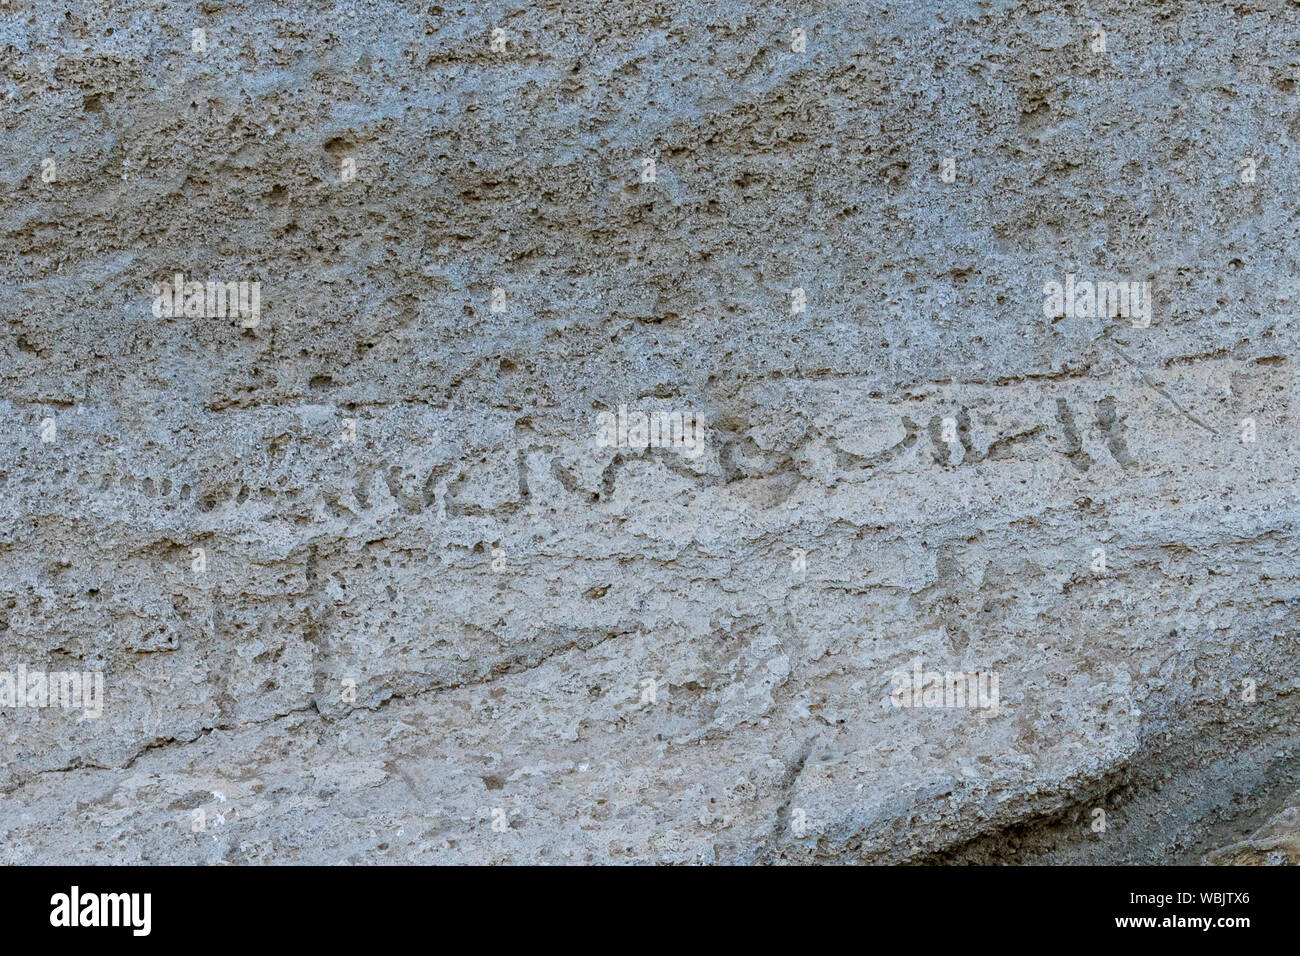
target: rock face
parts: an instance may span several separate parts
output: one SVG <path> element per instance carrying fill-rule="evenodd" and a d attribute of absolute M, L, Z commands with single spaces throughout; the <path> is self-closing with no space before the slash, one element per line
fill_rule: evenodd
<path fill-rule="evenodd" d="M 426 4 L 8 0 L 0 14 L 0 233 L 5 263 L 0 475 L 0 862 L 1164 862 L 1205 860 L 1236 820 L 1274 807 L 1298 782 L 1297 333 L 1298 24 L 1282 0 L 1248 6 L 1007 2 Z M 103 698 L 54 695 L 33 686 L 32 673 L 100 675 Z"/>
<path fill-rule="evenodd" d="M 1207 855 L 1206 862 L 1218 865 L 1293 865 L 1300 863 L 1300 792 L 1292 797 L 1289 806 L 1269 818 L 1265 824 L 1243 840 L 1219 849 Z"/>

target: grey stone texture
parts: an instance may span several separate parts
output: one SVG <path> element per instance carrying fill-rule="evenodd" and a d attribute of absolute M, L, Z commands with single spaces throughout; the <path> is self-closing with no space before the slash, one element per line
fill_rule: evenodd
<path fill-rule="evenodd" d="M 1030 2 L 300 2 L 9 0 L 0 7 L 0 422 L 0 668 L 103 673 L 103 712 L 0 705 L 0 861 L 7 863 L 774 863 L 1223 862 L 1253 828 L 1294 813 L 1300 685 L 1296 352 L 1300 16 L 1294 3 Z M 599 414 L 619 408 L 697 414 L 707 429 L 703 454 L 601 444 Z M 155 288 L 179 271 L 187 280 L 260 282 L 260 318 L 154 315 Z M 897 707 L 896 679 L 922 669 L 998 675 L 998 707 Z M 1052 312 L 1049 283 L 1147 282 L 1149 323 L 1109 307 Z"/>

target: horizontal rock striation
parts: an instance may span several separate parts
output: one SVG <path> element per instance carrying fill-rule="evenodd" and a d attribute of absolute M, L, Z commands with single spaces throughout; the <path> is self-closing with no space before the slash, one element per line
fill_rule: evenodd
<path fill-rule="evenodd" d="M 954 2 L 812 3 L 203 3 L 10 0 L 0 15 L 0 307 L 0 670 L 103 674 L 102 708 L 0 705 L 0 862 L 597 862 L 1194 862 L 1241 839 L 1232 822 L 1269 811 L 1297 786 L 1298 660 L 1296 266 L 1299 30 L 1290 4 Z M 637 413 L 702 423 L 702 451 L 638 431 Z M 206 283 L 257 283 L 257 313 L 246 295 L 213 307 Z"/>

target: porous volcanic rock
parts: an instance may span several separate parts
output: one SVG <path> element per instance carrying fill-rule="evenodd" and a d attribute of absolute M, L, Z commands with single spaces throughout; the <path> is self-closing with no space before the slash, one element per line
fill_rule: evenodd
<path fill-rule="evenodd" d="M 1201 862 L 1240 820 L 1275 808 L 1298 784 L 1297 277 L 1300 22 L 1293 4 L 978 2 L 317 2 L 8 0 L 0 10 L 0 306 L 0 671 L 102 674 L 102 710 L 0 704 L 0 862 L 622 862 Z M 160 297 L 179 272 L 185 282 L 257 283 L 259 311 L 168 310 Z M 702 446 L 637 440 L 638 411 L 701 425 Z M 915 673 L 979 678 L 907 707 Z"/>

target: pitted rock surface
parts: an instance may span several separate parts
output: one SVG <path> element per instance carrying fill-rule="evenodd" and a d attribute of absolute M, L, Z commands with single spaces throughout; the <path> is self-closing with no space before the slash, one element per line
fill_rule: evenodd
<path fill-rule="evenodd" d="M 1292 4 L 955 2 L 807 3 L 299 3 L 10 0 L 0 12 L 0 306 L 0 668 L 103 673 L 103 712 L 0 706 L 0 859 L 4 862 L 1060 862 L 1220 862 L 1251 813 L 1264 821 L 1297 786 L 1297 231 L 1300 29 Z M 619 407 L 699 416 L 704 452 L 602 445 L 597 418 Z M 260 283 L 259 317 L 155 314 L 157 288 L 180 272 L 186 280 Z M 923 671 L 997 674 L 998 706 L 896 706 L 896 675 Z M 1102 308 L 1049 314 L 1047 287 L 1072 282 L 1147 284 L 1148 321 Z M 1283 852 L 1259 835 L 1250 852 Z"/>

